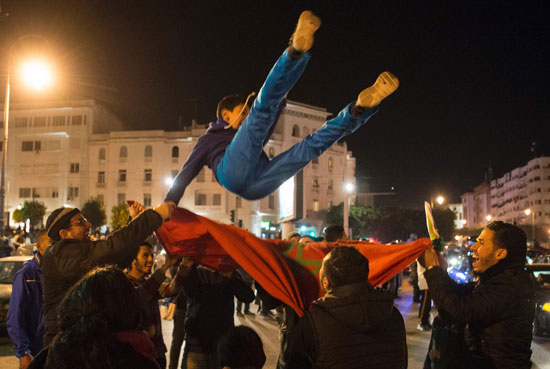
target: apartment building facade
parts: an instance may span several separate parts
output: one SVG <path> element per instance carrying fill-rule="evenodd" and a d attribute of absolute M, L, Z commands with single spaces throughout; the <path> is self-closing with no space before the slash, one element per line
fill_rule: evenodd
<path fill-rule="evenodd" d="M 64 205 L 80 207 L 90 198 L 98 198 L 104 205 L 108 218 L 112 207 L 128 200 L 137 200 L 150 207 L 162 202 L 175 175 L 179 172 L 200 136 L 206 131 L 208 125 L 195 125 L 183 131 L 145 130 L 124 130 L 122 122 L 104 108 L 92 101 L 68 101 L 38 106 L 12 106 L 10 121 L 10 144 L 8 148 L 8 182 L 7 211 L 11 213 L 26 200 L 36 199 L 44 202 L 48 210 L 46 216 L 56 208 Z M 234 223 L 260 236 L 273 237 L 279 230 L 278 191 L 258 201 L 247 201 L 226 190 L 217 183 L 211 170 L 205 167 L 188 187 L 179 205 L 197 213 L 223 223 Z M 344 143 L 338 143 L 304 168 L 302 173 L 303 199 L 302 219 L 294 220 L 298 225 L 312 227 L 320 234 L 323 224 L 316 215 L 345 199 L 344 182 L 355 182 L 355 159 Z M 290 101 L 264 151 L 271 158 L 285 151 L 308 135 L 320 129 L 330 114 L 324 109 Z"/>

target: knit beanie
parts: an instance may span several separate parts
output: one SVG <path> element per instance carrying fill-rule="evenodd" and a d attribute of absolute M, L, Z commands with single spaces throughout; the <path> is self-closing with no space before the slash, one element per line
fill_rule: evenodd
<path fill-rule="evenodd" d="M 48 218 L 46 223 L 46 227 L 48 234 L 52 241 L 59 241 L 61 238 L 58 232 L 62 229 L 66 229 L 70 227 L 70 221 L 72 217 L 81 211 L 77 208 L 70 208 L 62 207 L 53 211 Z"/>

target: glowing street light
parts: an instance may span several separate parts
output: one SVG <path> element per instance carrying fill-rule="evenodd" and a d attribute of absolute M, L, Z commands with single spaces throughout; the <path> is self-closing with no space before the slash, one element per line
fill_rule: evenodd
<path fill-rule="evenodd" d="M 491 215 L 487 215 L 486 218 L 487 222 L 490 222 L 492 220 L 492 216 Z"/>
<path fill-rule="evenodd" d="M 353 183 L 349 182 L 345 184 L 344 183 L 344 188 L 347 195 L 344 204 L 343 225 L 346 235 L 350 235 L 351 233 L 349 229 L 349 213 L 350 199 L 351 195 L 355 192 L 355 186 Z"/>
<path fill-rule="evenodd" d="M 443 196 L 439 196 L 436 198 L 436 202 L 440 205 L 442 205 L 445 201 L 444 197 Z"/>
<path fill-rule="evenodd" d="M 28 38 L 38 38 L 50 45 L 47 41 L 40 36 L 34 35 L 27 35 L 19 38 L 12 44 L 8 52 L 8 63 L 6 81 L 4 109 L 3 115 L 4 133 L 2 160 L 2 166 L 0 184 L 0 233 L 3 234 L 8 219 L 5 219 L 5 182 L 8 147 L 8 138 L 10 98 L 10 82 L 12 66 L 13 48 L 22 41 Z M 52 82 L 52 75 L 51 70 L 45 63 L 35 60 L 24 63 L 21 72 L 24 81 L 28 84 L 31 84 L 34 88 L 39 90 Z"/>
<path fill-rule="evenodd" d="M 22 77 L 25 83 L 30 86 L 37 90 L 41 90 L 51 84 L 53 80 L 53 76 L 51 68 L 48 64 L 41 60 L 33 60 L 25 62 L 22 66 L 21 71 Z"/>

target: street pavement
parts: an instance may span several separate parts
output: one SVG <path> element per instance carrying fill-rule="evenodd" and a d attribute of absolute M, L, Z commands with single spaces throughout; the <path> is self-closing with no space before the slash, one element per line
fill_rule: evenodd
<path fill-rule="evenodd" d="M 405 282 L 400 297 L 395 301 L 397 306 L 404 318 L 406 329 L 409 360 L 408 369 L 422 369 L 431 332 L 423 332 L 416 330 L 418 309 L 417 304 L 412 304 L 412 298 L 409 285 Z M 235 325 L 246 325 L 256 330 L 262 339 L 267 360 L 264 368 L 269 369 L 275 368 L 279 349 L 279 340 L 277 323 L 274 319 L 263 317 L 259 315 L 252 316 L 241 317 L 235 316 Z M 550 338 L 534 338 L 532 344 L 533 356 L 532 354 L 533 369 L 550 369 Z M 8 338 L 0 337 L 0 369 L 18 369 L 18 361 L 14 355 L 11 343 Z M 163 321 L 163 332 L 166 345 L 169 349 L 171 342 L 172 322 Z M 251 310 L 255 313 L 257 305 L 251 304 Z M 431 309 L 433 314 L 435 309 Z"/>

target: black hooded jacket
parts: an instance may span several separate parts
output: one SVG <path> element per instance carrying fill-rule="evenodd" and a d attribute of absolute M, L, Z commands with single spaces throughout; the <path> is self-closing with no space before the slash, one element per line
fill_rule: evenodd
<path fill-rule="evenodd" d="M 455 283 L 441 267 L 434 267 L 426 271 L 425 274 L 433 300 L 439 311 L 458 324 L 466 324 L 465 338 L 469 353 L 465 359 L 464 367 L 474 369 L 478 367 L 488 367 L 517 369 L 531 368 L 530 358 L 531 354 L 532 325 L 535 307 L 533 287 L 528 273 L 522 265 L 509 265 L 501 261 L 484 272 L 477 283 L 462 285 Z M 472 358 L 473 362 L 468 362 L 468 358 Z"/>
<path fill-rule="evenodd" d="M 403 318 L 393 303 L 394 295 L 390 292 L 376 290 L 366 281 L 335 288 L 313 303 L 311 310 L 302 317 L 291 340 L 291 350 L 288 368 L 326 368 L 337 369 L 372 368 L 399 369 L 407 367 L 407 352 L 405 328 Z"/>

